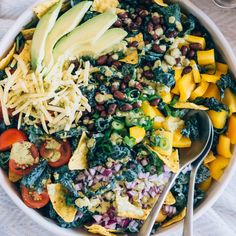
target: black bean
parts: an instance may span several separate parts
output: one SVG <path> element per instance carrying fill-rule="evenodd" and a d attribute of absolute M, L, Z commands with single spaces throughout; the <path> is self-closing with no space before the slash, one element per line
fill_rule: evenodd
<path fill-rule="evenodd" d="M 118 27 L 118 28 L 122 27 L 122 22 L 119 18 L 114 24 L 114 27 Z"/>
<path fill-rule="evenodd" d="M 153 16 L 152 18 L 152 22 L 156 25 L 160 24 L 160 17 L 157 16 Z"/>
<path fill-rule="evenodd" d="M 190 66 L 188 66 L 184 68 L 182 74 L 183 75 L 190 73 L 192 71 L 192 67 Z"/>
<path fill-rule="evenodd" d="M 129 16 L 127 12 L 121 12 L 123 13 L 119 13 L 118 16 L 120 19 L 124 19 L 129 17 L 127 16 Z"/>
<path fill-rule="evenodd" d="M 127 86 L 126 83 L 122 82 L 120 87 L 122 90 L 126 89 Z"/>
<path fill-rule="evenodd" d="M 112 66 L 116 67 L 118 70 L 120 68 L 122 64 L 120 64 L 122 63 L 118 61 L 114 61 L 112 64 Z"/>
<path fill-rule="evenodd" d="M 110 104 L 108 108 L 108 113 L 107 111 L 108 115 L 111 115 L 115 113 L 117 106 L 117 104 Z"/>
<path fill-rule="evenodd" d="M 195 50 L 202 50 L 202 45 L 199 43 L 192 43 L 189 45 L 190 49 Z"/>
<path fill-rule="evenodd" d="M 124 77 L 124 82 L 128 83 L 131 79 L 131 77 L 132 76 L 128 75 Z"/>
<path fill-rule="evenodd" d="M 188 47 L 184 45 L 181 47 L 181 52 L 183 56 L 186 56 L 188 52 Z"/>
<path fill-rule="evenodd" d="M 108 56 L 106 55 L 102 55 L 104 56 L 100 56 L 97 60 L 97 64 L 100 65 L 105 65 L 107 62 Z"/>
<path fill-rule="evenodd" d="M 188 58 L 190 59 L 194 58 L 195 54 L 195 51 L 194 50 L 190 50 L 188 54 L 187 55 Z"/>
<path fill-rule="evenodd" d="M 178 36 L 178 32 L 176 30 L 172 30 L 172 31 L 167 32 L 166 36 L 169 38 L 174 38 Z"/>
<path fill-rule="evenodd" d="M 138 47 L 139 45 L 140 44 L 136 41 L 134 41 L 128 44 L 130 45 L 128 46 L 133 47 Z"/>
<path fill-rule="evenodd" d="M 164 52 L 160 47 L 158 44 L 153 44 L 152 46 L 152 50 L 157 53 L 164 53 Z"/>
<path fill-rule="evenodd" d="M 143 76 L 149 79 L 153 78 L 154 76 L 154 75 L 149 69 L 148 71 L 144 71 L 143 75 L 145 75 Z"/>
<path fill-rule="evenodd" d="M 133 107 L 131 104 L 125 103 L 125 104 L 121 106 L 120 110 L 123 111 L 130 111 L 134 108 Z"/>
<path fill-rule="evenodd" d="M 105 110 L 105 107 L 102 105 L 96 105 L 96 109 L 99 111 L 101 111 Z"/>
<path fill-rule="evenodd" d="M 122 92 L 117 90 L 117 91 L 114 92 L 114 97 L 119 100 L 124 100 L 125 98 L 125 94 Z"/>

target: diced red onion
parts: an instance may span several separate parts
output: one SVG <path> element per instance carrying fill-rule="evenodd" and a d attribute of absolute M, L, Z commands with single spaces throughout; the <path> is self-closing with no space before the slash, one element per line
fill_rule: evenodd
<path fill-rule="evenodd" d="M 76 179 L 79 181 L 86 179 L 85 178 L 85 177 L 84 173 L 80 173 L 77 177 Z"/>
<path fill-rule="evenodd" d="M 149 181 L 157 181 L 158 179 L 158 178 L 157 174 L 155 174 L 150 176 L 149 177 Z"/>
<path fill-rule="evenodd" d="M 112 174 L 112 170 L 110 169 L 105 169 L 102 174 L 107 177 L 111 175 Z"/>
<path fill-rule="evenodd" d="M 144 166 L 148 165 L 148 161 L 146 159 L 142 159 L 144 160 L 141 160 L 141 164 Z"/>
<path fill-rule="evenodd" d="M 101 175 L 105 170 L 105 168 L 103 167 L 101 167 L 100 171 Z"/>
<path fill-rule="evenodd" d="M 129 224 L 130 227 L 134 228 L 138 227 L 138 223 L 136 221 L 132 220 Z"/>
<path fill-rule="evenodd" d="M 94 220 L 98 223 L 100 223 L 103 217 L 102 215 L 93 215 Z"/>
<path fill-rule="evenodd" d="M 125 182 L 126 188 L 129 189 L 133 189 L 135 187 L 136 183 L 135 181 L 131 182 Z"/>
<path fill-rule="evenodd" d="M 97 171 L 93 168 L 89 169 L 89 172 L 91 176 L 94 176 L 96 172 Z"/>
<path fill-rule="evenodd" d="M 93 184 L 93 180 L 90 180 L 88 184 L 88 186 L 92 186 Z"/>
<path fill-rule="evenodd" d="M 191 165 L 189 165 L 183 169 L 182 172 L 184 174 L 185 174 L 190 171 L 192 170 L 192 169 Z"/>
<path fill-rule="evenodd" d="M 84 215 L 83 213 L 78 211 L 75 217 L 75 221 L 82 218 Z"/>
<path fill-rule="evenodd" d="M 78 183 L 76 184 L 75 185 L 75 189 L 76 191 L 80 191 L 82 188 L 82 183 Z"/>
<path fill-rule="evenodd" d="M 114 167 L 115 171 L 118 172 L 120 171 L 118 170 L 120 170 L 122 165 L 120 164 L 116 164 Z"/>

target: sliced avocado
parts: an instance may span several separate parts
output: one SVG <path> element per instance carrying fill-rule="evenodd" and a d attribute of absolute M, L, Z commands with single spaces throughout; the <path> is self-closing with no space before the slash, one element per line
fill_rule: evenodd
<path fill-rule="evenodd" d="M 92 44 L 98 40 L 113 24 L 117 19 L 117 15 L 113 13 L 109 12 L 108 12 L 101 14 L 92 18 L 76 28 L 71 32 L 67 35 L 65 36 L 61 39 L 59 41 L 56 45 L 53 51 L 54 61 L 57 61 L 59 57 L 60 56 L 64 54 L 69 50 L 76 45 L 81 44 Z"/>
<path fill-rule="evenodd" d="M 38 69 L 40 72 L 41 68 L 41 64 L 44 57 L 46 40 L 49 33 L 53 27 L 55 23 L 61 8 L 63 0 L 61 0 L 57 3 L 42 17 L 37 25 L 35 32 L 33 36 L 31 50 L 31 62 L 33 70 L 34 70 Z"/>
<path fill-rule="evenodd" d="M 90 1 L 83 1 L 72 8 L 62 15 L 56 22 L 53 28 L 49 34 L 46 41 L 45 50 L 45 54 L 43 62 L 43 66 L 49 68 L 52 66 L 53 62 L 53 56 L 52 52 L 55 45 L 58 40 L 65 35 L 73 30 L 81 21 L 88 10 L 92 4 L 92 2 Z"/>
<path fill-rule="evenodd" d="M 95 57 L 99 56 L 99 55 L 105 51 L 107 52 L 107 50 L 112 51 L 113 47 L 119 43 L 127 36 L 127 32 L 125 30 L 117 28 L 113 28 L 106 31 L 93 45 L 85 44 L 84 45 L 78 44 L 74 47 L 72 48 L 71 53 L 71 54 L 75 56 L 82 55 L 91 55 Z"/>

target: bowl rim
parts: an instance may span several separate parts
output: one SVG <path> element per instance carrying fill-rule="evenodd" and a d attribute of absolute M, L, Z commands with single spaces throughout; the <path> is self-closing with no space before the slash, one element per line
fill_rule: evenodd
<path fill-rule="evenodd" d="M 13 183 L 10 182 L 3 169 L 0 169 L 0 184 L 6 193 L 19 208 L 27 215 L 41 226 L 55 234 L 63 236 L 78 236 L 79 234 L 89 236 L 90 234 L 82 229 L 66 229 L 62 228 L 49 219 L 43 216 L 35 210 L 29 208 L 24 204 L 15 188 Z M 191 2 L 188 0 L 173 0 L 172 2 L 180 3 L 181 7 L 195 16 L 214 38 L 214 41 L 221 54 L 229 66 L 230 70 L 236 79 L 236 58 L 230 45 L 216 25 L 206 14 Z M 225 170 L 223 175 L 217 183 L 213 183 L 213 185 L 206 194 L 206 198 L 194 212 L 194 219 L 196 219 L 203 215 L 213 205 L 223 192 L 233 175 L 236 169 L 236 153 L 236 149 L 234 149 L 234 153 L 229 166 Z M 22 28 L 33 16 L 32 7 L 46 0 L 39 0 L 21 14 L 5 35 L 0 42 L 1 47 L 0 48 L 0 58 L 9 50 L 15 38 Z M 183 222 L 179 222 L 166 228 L 159 230 L 156 235 L 166 235 L 180 230 L 183 226 Z"/>

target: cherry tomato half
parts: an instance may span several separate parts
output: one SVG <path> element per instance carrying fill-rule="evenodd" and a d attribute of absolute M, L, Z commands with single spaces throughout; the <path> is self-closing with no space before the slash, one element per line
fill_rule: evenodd
<path fill-rule="evenodd" d="M 27 140 L 27 136 L 26 135 L 23 131 L 13 128 L 12 128 L 3 132 L 0 136 L 0 151 L 3 151 L 10 150 L 13 144 L 19 142 L 25 141 Z"/>
<path fill-rule="evenodd" d="M 15 160 L 11 159 L 9 161 L 9 169 L 14 173 L 18 175 L 24 176 L 25 175 L 29 174 L 32 169 L 37 165 L 35 164 L 34 164 L 30 166 L 21 165 L 17 164 Z M 30 148 L 30 152 L 32 156 L 34 159 L 39 158 L 39 154 L 37 149 L 35 145 L 33 143 Z"/>
<path fill-rule="evenodd" d="M 43 143 L 40 149 L 40 155 L 44 158 L 48 160 L 48 164 L 52 167 L 56 168 L 66 164 L 68 163 L 70 159 L 72 154 L 70 145 L 68 141 L 64 141 L 60 142 L 60 147 L 57 149 L 47 149 L 47 141 Z M 53 162 L 54 161 L 50 161 L 50 156 L 53 155 L 54 152 L 59 152 L 60 154 L 60 156 L 58 160 Z"/>
<path fill-rule="evenodd" d="M 21 190 L 22 198 L 24 202 L 28 207 L 33 208 L 39 209 L 43 207 L 48 204 L 49 200 L 49 196 L 46 190 L 40 194 L 35 191 L 30 191 L 32 190 L 28 189 L 23 185 L 21 185 Z"/>

